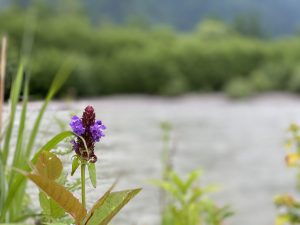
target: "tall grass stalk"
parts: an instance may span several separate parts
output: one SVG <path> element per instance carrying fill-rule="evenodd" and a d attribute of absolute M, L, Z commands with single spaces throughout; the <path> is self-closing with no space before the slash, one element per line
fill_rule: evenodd
<path fill-rule="evenodd" d="M 1 41 L 1 47 L 0 64 L 0 144 L 1 142 L 2 126 L 2 120 L 3 114 L 2 116 L 3 111 L 4 99 L 5 79 L 6 67 L 6 58 L 7 42 L 7 38 L 8 37 L 4 36 Z"/>

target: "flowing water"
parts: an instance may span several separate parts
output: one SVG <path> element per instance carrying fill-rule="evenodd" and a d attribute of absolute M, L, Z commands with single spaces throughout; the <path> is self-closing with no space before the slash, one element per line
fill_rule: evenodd
<path fill-rule="evenodd" d="M 294 192 L 294 171 L 287 169 L 284 163 L 284 140 L 287 136 L 286 130 L 291 122 L 300 122 L 300 99 L 294 96 L 274 94 L 244 101 L 231 101 L 222 96 L 216 95 L 197 95 L 174 98 L 161 98 L 140 96 L 126 97 L 110 97 L 98 99 L 77 101 L 73 103 L 55 102 L 50 105 L 43 123 L 41 137 L 37 143 L 43 143 L 61 129 L 56 121 L 60 121 L 67 126 L 71 112 L 81 115 L 81 110 L 88 104 L 94 105 L 97 114 L 97 118 L 101 119 L 108 128 L 102 143 L 97 145 L 97 154 L 100 159 L 97 163 L 98 179 L 98 186 L 95 190 L 88 184 L 88 204 L 91 205 L 117 177 L 121 177 L 116 189 L 143 187 L 143 191 L 129 204 L 122 211 L 112 223 L 116 225 L 159 225 L 159 207 L 158 190 L 149 184 L 149 178 L 159 178 L 161 173 L 161 165 L 162 133 L 159 127 L 160 122 L 167 121 L 173 125 L 172 139 L 176 150 L 173 160 L 175 169 L 182 175 L 196 168 L 204 168 L 203 184 L 217 184 L 221 185 L 221 191 L 213 196 L 220 204 L 229 203 L 236 214 L 225 224 L 240 225 L 267 225 L 274 224 L 275 209 L 272 202 L 274 195 L 282 193 Z M 41 103 L 30 103 L 31 119 L 34 115 Z M 63 158 L 69 170 L 71 155 Z M 36 193 L 36 189 L 31 184 L 29 193 Z"/>

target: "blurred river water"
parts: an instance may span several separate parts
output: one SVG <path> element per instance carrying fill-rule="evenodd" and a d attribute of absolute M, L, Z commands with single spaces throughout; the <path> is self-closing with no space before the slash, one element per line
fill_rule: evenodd
<path fill-rule="evenodd" d="M 90 207 L 118 177 L 121 178 L 115 190 L 139 187 L 143 187 L 143 191 L 125 207 L 119 215 L 111 223 L 115 225 L 158 225 L 160 208 L 158 190 L 150 184 L 149 179 L 161 177 L 161 167 L 162 132 L 159 125 L 161 121 L 169 121 L 173 126 L 172 139 L 177 153 L 173 156 L 175 169 L 182 175 L 194 169 L 201 168 L 205 171 L 202 180 L 203 184 L 219 184 L 221 188 L 220 192 L 212 196 L 221 204 L 229 203 L 236 214 L 224 224 L 233 225 L 273 225 L 276 211 L 272 201 L 275 194 L 294 193 L 294 172 L 286 167 L 284 161 L 284 141 L 287 136 L 287 128 L 291 122 L 300 122 L 300 98 L 276 93 L 242 101 L 236 101 L 230 100 L 221 95 L 191 95 L 182 97 L 170 98 L 139 96 L 120 96 L 81 100 L 74 102 L 54 102 L 50 104 L 44 119 L 37 145 L 44 143 L 63 128 L 69 129 L 68 125 L 71 114 L 81 115 L 82 111 L 86 105 L 93 105 L 97 114 L 97 118 L 102 120 L 107 127 L 106 137 L 96 146 L 98 179 L 98 187 L 94 190 L 88 181 L 88 203 Z M 30 114 L 28 122 L 33 121 L 41 103 L 35 102 L 29 104 L 29 110 Z M 37 206 L 37 189 L 30 183 L 29 192 L 32 196 L 35 206 Z M 71 154 L 63 157 L 67 171 L 70 171 Z M 79 170 L 75 174 L 79 178 Z"/>

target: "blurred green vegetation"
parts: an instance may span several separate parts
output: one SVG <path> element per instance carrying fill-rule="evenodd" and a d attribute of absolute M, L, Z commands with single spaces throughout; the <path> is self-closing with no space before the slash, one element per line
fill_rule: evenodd
<path fill-rule="evenodd" d="M 178 33 L 167 27 L 156 26 L 152 27 L 142 23 L 130 23 L 125 26 L 115 25 L 107 22 L 92 24 L 87 16 L 79 10 L 65 12 L 61 9 L 50 9 L 40 6 L 37 15 L 35 40 L 32 54 L 30 90 L 35 97 L 45 96 L 54 73 L 65 59 L 72 57 L 75 61 L 77 66 L 75 70 L 60 92 L 58 96 L 88 96 L 107 95 L 119 93 L 134 93 L 168 95 L 177 95 L 190 92 L 226 91 L 231 97 L 243 97 L 267 91 L 283 91 L 300 92 L 300 38 L 296 36 L 284 39 L 274 40 L 260 39 L 252 35 L 246 36 L 241 35 L 233 26 L 229 26 L 215 20 L 207 20 L 203 22 L 192 31 L 187 33 Z M 26 25 L 27 15 L 23 8 L 12 7 L 0 12 L 0 33 L 7 33 L 10 39 L 9 48 L 8 71 L 10 75 L 15 74 L 16 63 L 20 54 L 20 45 Z M 11 79 L 5 79 L 9 83 Z"/>

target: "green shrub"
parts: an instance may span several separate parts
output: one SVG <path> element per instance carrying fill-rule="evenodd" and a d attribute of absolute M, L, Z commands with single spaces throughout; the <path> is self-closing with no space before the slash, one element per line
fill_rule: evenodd
<path fill-rule="evenodd" d="M 243 78 L 236 78 L 238 79 L 233 79 L 227 86 L 225 90 L 226 94 L 230 97 L 235 98 L 244 98 L 252 95 L 255 93 L 255 89 L 252 84 L 247 79 Z"/>
<path fill-rule="evenodd" d="M 290 91 L 299 93 L 300 91 L 300 68 L 298 65 L 297 68 L 296 66 L 292 72 L 290 79 L 288 83 L 288 87 L 287 87 Z"/>

